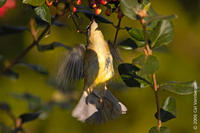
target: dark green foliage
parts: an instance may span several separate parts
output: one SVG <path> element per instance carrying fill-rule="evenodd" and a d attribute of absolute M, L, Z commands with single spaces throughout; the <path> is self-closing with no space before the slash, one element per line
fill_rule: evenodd
<path fill-rule="evenodd" d="M 26 113 L 19 116 L 20 119 L 21 117 L 22 123 L 24 123 L 29 122 L 34 120 L 38 118 L 40 115 L 40 113 Z"/>
<path fill-rule="evenodd" d="M 118 68 L 119 73 L 121 77 L 125 83 L 128 87 L 143 87 L 142 83 L 144 82 L 149 83 L 147 80 L 141 77 L 136 74 L 140 69 L 136 66 L 131 64 L 125 63 L 124 64 L 120 64 Z"/>

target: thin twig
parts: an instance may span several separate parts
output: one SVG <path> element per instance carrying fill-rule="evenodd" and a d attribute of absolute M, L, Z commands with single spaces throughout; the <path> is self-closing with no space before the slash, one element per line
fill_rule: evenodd
<path fill-rule="evenodd" d="M 158 122 L 157 127 L 158 125 L 158 129 L 159 131 L 162 124 L 160 116 L 160 106 L 159 102 L 158 93 L 159 86 L 157 85 L 156 74 L 154 73 L 152 74 L 153 84 L 152 88 L 154 91 L 155 98 L 156 100 L 156 104 L 158 116 Z M 144 52 L 146 56 L 148 56 L 152 55 L 152 51 L 150 47 L 149 46 L 147 35 L 146 30 L 146 24 L 143 22 L 145 22 L 143 17 L 142 19 L 141 17 L 140 22 L 143 28 L 143 31 L 145 43 L 145 47 Z"/>
<path fill-rule="evenodd" d="M 118 35 L 120 28 L 120 26 L 122 18 L 119 18 L 117 27 L 115 28 L 117 28 L 116 31 L 114 40 L 113 45 L 115 47 L 117 47 L 117 43 L 116 43 Z"/>

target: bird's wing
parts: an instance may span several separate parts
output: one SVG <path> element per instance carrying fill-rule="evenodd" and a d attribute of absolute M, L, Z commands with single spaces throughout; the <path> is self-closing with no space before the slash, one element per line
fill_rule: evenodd
<path fill-rule="evenodd" d="M 58 84 L 60 88 L 64 88 L 64 89 L 74 82 L 83 78 L 84 74 L 83 66 L 84 62 L 83 60 L 86 48 L 85 47 L 83 44 L 81 44 L 76 47 L 72 49 L 64 60 L 59 69 L 57 75 L 56 79 L 57 83 Z"/>
<path fill-rule="evenodd" d="M 85 54 L 84 67 L 84 88 L 87 89 L 88 87 L 92 87 L 92 85 L 93 85 L 96 78 L 98 76 L 99 68 L 98 56 L 97 56 L 96 52 L 90 49 L 87 49 Z"/>

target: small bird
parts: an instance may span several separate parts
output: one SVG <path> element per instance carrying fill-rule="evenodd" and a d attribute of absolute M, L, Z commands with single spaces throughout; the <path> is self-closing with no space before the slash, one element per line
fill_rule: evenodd
<path fill-rule="evenodd" d="M 99 28 L 97 23 L 93 19 L 87 33 L 88 40 L 87 41 L 88 43 L 86 47 L 82 44 L 81 44 L 74 48 L 72 50 L 68 55 L 58 72 L 57 81 L 59 85 L 65 86 L 67 83 L 76 81 L 84 78 L 84 90 L 82 95 L 78 103 L 75 108 L 72 112 L 72 116 L 83 122 L 97 123 L 101 123 L 106 121 L 110 119 L 113 119 L 120 116 L 120 114 L 125 114 L 127 110 L 125 106 L 115 98 L 113 94 L 107 89 L 106 83 L 114 76 L 113 57 L 111 53 L 111 50 L 108 44 Z"/>

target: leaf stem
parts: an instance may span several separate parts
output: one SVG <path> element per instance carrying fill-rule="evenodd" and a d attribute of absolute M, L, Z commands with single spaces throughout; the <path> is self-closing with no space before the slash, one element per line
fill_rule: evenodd
<path fill-rule="evenodd" d="M 117 28 L 116 26 L 116 31 L 114 39 L 113 45 L 116 49 L 117 46 L 117 43 L 116 43 L 118 35 L 120 28 L 122 18 L 119 18 Z"/>
<path fill-rule="evenodd" d="M 153 84 L 152 82 L 152 88 L 154 91 L 155 98 L 156 100 L 156 104 L 158 115 L 158 120 L 157 127 L 158 125 L 158 130 L 160 130 L 160 128 L 162 125 L 161 119 L 160 116 L 160 107 L 158 94 L 159 86 L 157 84 L 156 75 L 154 72 L 152 75 Z M 148 56 L 152 55 L 152 51 L 149 45 L 146 31 L 146 24 L 143 22 L 145 22 L 143 17 L 142 19 L 141 17 L 140 22 L 142 26 L 143 30 L 144 37 L 145 43 L 145 45 L 144 52 L 146 56 Z"/>

